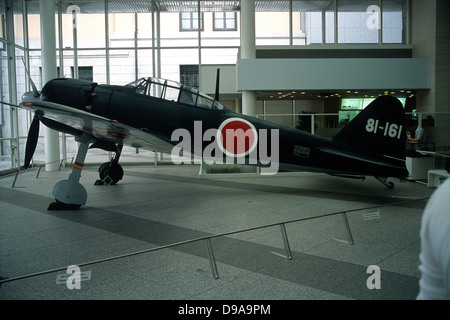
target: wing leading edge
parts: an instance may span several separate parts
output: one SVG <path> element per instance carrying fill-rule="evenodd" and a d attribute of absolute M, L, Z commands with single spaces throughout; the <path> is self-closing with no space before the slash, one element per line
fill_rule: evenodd
<path fill-rule="evenodd" d="M 38 114 L 41 121 L 46 125 L 53 129 L 64 132 L 81 136 L 84 133 L 91 135 L 96 139 L 109 141 L 138 148 L 142 147 L 152 151 L 170 153 L 173 147 L 171 143 L 159 137 L 147 130 L 141 130 L 121 123 L 115 120 L 103 117 L 77 109 L 63 105 L 46 101 L 32 101 L 19 104 L 20 107 L 34 110 Z M 65 131 L 63 127 L 71 128 Z"/>

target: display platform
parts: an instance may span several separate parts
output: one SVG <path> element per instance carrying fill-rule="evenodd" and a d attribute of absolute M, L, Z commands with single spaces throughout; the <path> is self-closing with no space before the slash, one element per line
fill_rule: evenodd
<path fill-rule="evenodd" d="M 413 180 L 424 180 L 428 179 L 428 171 L 434 168 L 434 160 L 432 156 L 429 156 L 417 154 L 416 156 L 406 156 L 406 166 L 408 170 L 409 174 L 408 179 Z"/>
<path fill-rule="evenodd" d="M 450 174 L 448 171 L 444 169 L 439 169 L 441 170 L 429 170 L 428 173 L 428 186 L 431 187 L 440 187 L 438 186 L 444 182 L 447 178 L 450 178 Z"/>

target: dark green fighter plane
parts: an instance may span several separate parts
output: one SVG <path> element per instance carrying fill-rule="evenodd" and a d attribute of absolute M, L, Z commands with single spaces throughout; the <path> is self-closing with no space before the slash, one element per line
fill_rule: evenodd
<path fill-rule="evenodd" d="M 75 136 L 80 145 L 72 171 L 68 179 L 58 182 L 52 191 L 56 201 L 50 205 L 49 210 L 78 208 L 86 203 L 87 193 L 79 181 L 88 148 L 99 148 L 116 153 L 111 161 L 102 165 L 99 170 L 100 178 L 95 184 L 114 184 L 123 178 L 124 171 L 118 163 L 123 145 L 171 154 L 174 163 L 182 163 L 181 156 L 186 151 L 196 155 L 206 163 L 235 163 L 252 165 L 261 167 L 261 173 L 274 174 L 280 169 L 312 171 L 351 177 L 374 176 L 388 187 L 393 187 L 393 182 L 387 182 L 388 177 L 405 178 L 408 174 L 405 164 L 405 117 L 403 107 L 398 99 L 391 96 L 383 96 L 376 99 L 346 126 L 330 139 L 316 136 L 301 131 L 233 112 L 218 101 L 218 79 L 215 98 L 210 97 L 192 88 L 170 81 L 151 78 L 143 78 L 124 86 L 99 84 L 87 81 L 67 78 L 49 80 L 39 93 L 32 83 L 34 92 L 24 94 L 20 107 L 34 111 L 34 118 L 30 127 L 26 148 L 24 168 L 29 167 L 38 139 L 40 122 L 49 128 Z"/>

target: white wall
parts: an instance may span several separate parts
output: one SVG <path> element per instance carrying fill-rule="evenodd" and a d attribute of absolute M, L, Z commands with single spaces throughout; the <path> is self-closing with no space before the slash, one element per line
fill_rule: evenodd
<path fill-rule="evenodd" d="M 354 89 L 430 89 L 430 60 L 426 58 L 372 58 L 370 59 L 272 59 L 238 60 L 237 67 L 237 91 L 246 90 L 296 90 L 301 89 L 308 90 L 335 89 L 339 90 Z"/>
<path fill-rule="evenodd" d="M 201 75 L 200 80 L 200 91 L 209 94 L 214 94 L 216 86 L 216 79 L 217 69 L 220 68 L 220 94 L 236 94 L 237 92 L 236 65 L 202 65 L 200 71 Z"/>

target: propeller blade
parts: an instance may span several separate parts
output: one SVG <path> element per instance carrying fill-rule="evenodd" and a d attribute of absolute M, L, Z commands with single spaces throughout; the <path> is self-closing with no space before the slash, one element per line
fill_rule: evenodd
<path fill-rule="evenodd" d="M 37 89 L 37 88 L 34 83 L 27 67 L 26 66 L 25 61 L 23 56 L 22 58 L 22 62 L 23 60 L 25 70 L 27 74 L 31 85 L 33 90 L 33 95 L 35 98 L 39 98 L 40 97 L 40 93 Z"/>
<path fill-rule="evenodd" d="M 29 129 L 28 136 L 26 144 L 25 155 L 24 166 L 26 169 L 28 168 L 36 148 L 38 142 L 39 136 L 39 131 L 40 123 L 39 118 L 36 114 L 32 121 L 31 125 Z"/>

